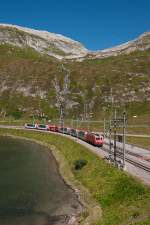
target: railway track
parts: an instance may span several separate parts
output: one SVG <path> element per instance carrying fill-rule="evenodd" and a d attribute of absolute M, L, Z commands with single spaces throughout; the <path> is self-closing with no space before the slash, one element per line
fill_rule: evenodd
<path fill-rule="evenodd" d="M 141 163 L 135 161 L 128 158 L 126 158 L 126 161 L 132 164 L 132 165 L 136 165 L 135 166 L 144 170 L 150 173 L 150 167 L 147 166 Z"/>
<path fill-rule="evenodd" d="M 140 162 L 134 161 L 135 160 L 128 158 L 130 157 L 125 157 L 126 162 L 127 162 L 139 168 L 144 170 L 145 171 L 149 172 L 150 174 L 150 167 Z M 123 159 L 123 153 L 119 151 L 116 153 L 116 154 L 118 158 Z M 104 148 L 103 149 L 104 151 L 110 153 L 110 151 L 108 149 Z M 133 152 L 133 154 L 131 154 L 129 154 L 133 156 L 133 155 L 134 154 L 134 156 L 136 157 L 138 156 L 135 156 L 136 155 L 140 156 L 138 154 L 134 153 Z M 113 154 L 115 152 L 112 151 L 111 153 Z M 119 150 L 122 148 L 117 148 Z M 129 151 L 126 151 L 127 152 L 129 152 L 132 153 Z"/>
<path fill-rule="evenodd" d="M 149 172 L 150 174 L 150 167 L 139 162 L 133 160 L 127 157 L 126 158 L 126 162 L 128 162 L 133 165 L 144 170 L 145 171 Z M 141 157 L 141 155 L 131 152 L 128 150 L 126 150 L 126 153 L 129 155 L 131 155 L 138 158 L 142 158 L 144 160 L 149 162 L 150 160 L 148 159 L 147 161 L 146 159 Z M 16 126 L 1 126 L 0 124 L 0 128 L 8 128 L 23 129 L 24 131 L 24 127 Z M 117 157 L 122 159 L 123 158 L 122 155 L 123 155 L 122 151 L 119 150 L 122 150 L 122 148 L 117 147 L 117 148 L 119 151 L 117 153 Z M 110 153 L 109 149 L 105 148 L 103 148 L 103 151 Z M 106 142 L 105 145 L 109 146 L 108 142 L 107 144 Z M 111 153 L 113 154 L 113 150 Z M 38 131 L 40 130 L 35 130 Z M 39 131 L 42 132 L 44 131 Z"/>
<path fill-rule="evenodd" d="M 126 150 L 126 153 L 129 155 L 142 159 L 142 160 L 150 162 L 150 158 L 148 158 L 144 157 L 137 153 L 132 152 L 128 150 Z M 117 147 L 118 150 L 121 150 L 118 152 L 122 152 L 122 148 L 121 147 Z M 105 144 L 109 146 L 108 142 L 107 144 L 106 142 Z"/>

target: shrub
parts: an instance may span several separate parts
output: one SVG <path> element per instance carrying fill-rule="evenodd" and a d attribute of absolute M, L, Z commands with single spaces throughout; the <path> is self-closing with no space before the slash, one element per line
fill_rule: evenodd
<path fill-rule="evenodd" d="M 83 167 L 87 164 L 87 160 L 81 159 L 77 160 L 74 162 L 74 164 L 75 168 L 74 166 L 75 170 L 83 169 L 81 168 Z"/>

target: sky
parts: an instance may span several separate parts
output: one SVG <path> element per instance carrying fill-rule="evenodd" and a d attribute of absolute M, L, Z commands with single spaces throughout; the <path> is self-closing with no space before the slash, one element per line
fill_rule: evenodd
<path fill-rule="evenodd" d="M 141 34 L 147 31 L 150 31 L 150 0 L 0 0 L 0 23 L 5 23 L 14 24 L 26 27 L 43 30 L 64 35 L 80 42 L 87 48 L 90 50 L 100 50 L 112 47 L 124 43 L 137 37 Z"/>

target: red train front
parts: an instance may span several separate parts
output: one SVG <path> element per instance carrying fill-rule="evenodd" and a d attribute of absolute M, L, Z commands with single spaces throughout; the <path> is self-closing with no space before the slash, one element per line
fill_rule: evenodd
<path fill-rule="evenodd" d="M 103 136 L 96 133 L 88 133 L 87 138 L 89 143 L 93 145 L 98 147 L 102 147 L 104 143 L 104 139 Z"/>

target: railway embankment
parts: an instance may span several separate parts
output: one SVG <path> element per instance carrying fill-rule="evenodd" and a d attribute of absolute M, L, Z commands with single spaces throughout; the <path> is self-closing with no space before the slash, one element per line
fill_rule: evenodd
<path fill-rule="evenodd" d="M 88 223 L 83 222 L 80 224 L 101 225 L 109 225 L 107 224 L 116 225 L 134 224 L 137 225 L 148 225 L 150 220 L 149 210 L 150 206 L 150 188 L 134 178 L 125 172 L 119 170 L 107 163 L 105 161 L 86 149 L 86 147 L 81 145 L 75 141 L 59 135 L 31 131 L 31 132 L 20 130 L 1 129 L 0 134 L 5 134 L 19 136 L 25 138 L 34 139 L 35 141 L 39 141 L 52 147 L 53 145 L 53 150 L 58 149 L 57 153 L 59 158 L 59 153 L 63 156 L 68 166 L 64 172 L 65 176 L 71 171 L 73 175 L 71 179 L 75 182 L 82 184 L 85 188 L 89 192 L 91 197 L 95 200 L 98 206 L 102 208 L 102 216 L 99 217 L 97 222 L 88 221 Z M 74 165 L 75 161 L 80 159 L 84 159 L 88 162 L 83 168 L 79 170 L 75 170 Z M 81 196 L 85 193 L 81 191 Z M 95 217 L 99 216 L 95 212 Z"/>

